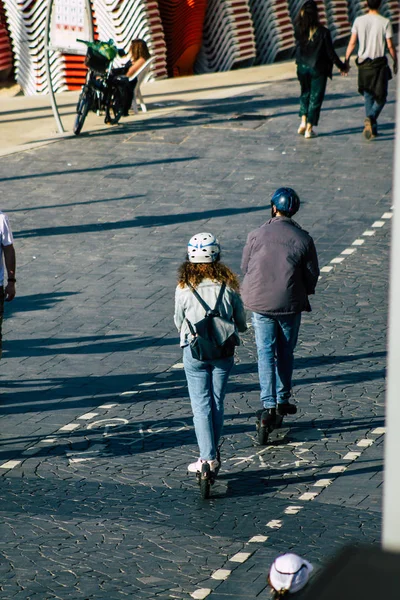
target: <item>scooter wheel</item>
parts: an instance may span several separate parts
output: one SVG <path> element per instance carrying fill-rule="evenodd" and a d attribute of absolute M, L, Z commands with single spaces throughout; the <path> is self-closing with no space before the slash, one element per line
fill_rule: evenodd
<path fill-rule="evenodd" d="M 202 499 L 208 499 L 210 495 L 210 487 L 211 483 L 210 478 L 210 466 L 207 462 L 202 465 L 202 468 L 200 476 L 200 492 Z"/>
<path fill-rule="evenodd" d="M 260 424 L 257 429 L 257 433 L 258 441 L 259 445 L 267 445 L 269 432 L 267 427 L 262 427 Z"/>

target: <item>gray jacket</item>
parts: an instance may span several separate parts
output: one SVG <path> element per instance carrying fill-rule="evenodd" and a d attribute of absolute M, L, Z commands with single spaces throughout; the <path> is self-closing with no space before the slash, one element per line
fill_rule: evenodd
<path fill-rule="evenodd" d="M 186 317 L 192 325 L 204 318 L 205 312 L 203 308 L 189 288 L 177 286 L 175 296 L 175 313 L 174 318 L 175 324 L 180 334 L 180 345 L 183 347 L 189 344 L 192 337 L 186 321 Z M 246 321 L 246 315 L 240 295 L 228 287 L 225 290 L 221 305 L 220 312 L 221 316 L 234 322 L 239 332 L 243 332 L 247 330 Z M 196 289 L 199 294 L 206 303 L 213 309 L 217 300 L 221 286 L 221 284 L 205 278 Z"/>
<path fill-rule="evenodd" d="M 252 311 L 260 314 L 283 315 L 294 314 L 311 309 L 307 295 L 314 294 L 319 275 L 318 259 L 314 243 L 310 235 L 291 219 L 286 217 L 274 217 L 259 228 L 249 234 L 243 253 L 241 267 L 244 274 L 244 279 L 242 287 L 242 295 L 245 306 Z"/>

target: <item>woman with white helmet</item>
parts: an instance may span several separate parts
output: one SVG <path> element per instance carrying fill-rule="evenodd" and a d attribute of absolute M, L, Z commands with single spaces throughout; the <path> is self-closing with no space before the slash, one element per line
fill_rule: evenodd
<path fill-rule="evenodd" d="M 233 356 L 211 360 L 198 360 L 192 356 L 190 343 L 193 339 L 193 325 L 202 320 L 206 312 L 192 290 L 196 291 L 209 307 L 214 309 L 223 286 L 224 289 L 218 312 L 222 318 L 232 321 L 239 332 L 246 331 L 246 320 L 244 308 L 239 292 L 239 282 L 237 277 L 227 266 L 220 262 L 220 244 L 212 233 L 198 233 L 189 240 L 187 258 L 178 271 L 178 282 L 175 298 L 175 323 L 180 333 L 180 344 L 183 349 L 183 360 L 193 414 L 195 431 L 200 453 L 199 459 L 187 467 L 190 472 L 201 472 L 203 463 L 208 462 L 212 471 L 218 471 L 220 464 L 218 445 L 223 425 L 224 409 L 224 399 L 228 378 L 234 362 Z"/>

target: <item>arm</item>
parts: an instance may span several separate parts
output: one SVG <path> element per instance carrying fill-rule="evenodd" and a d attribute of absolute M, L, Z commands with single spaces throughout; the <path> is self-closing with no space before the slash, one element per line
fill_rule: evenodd
<path fill-rule="evenodd" d="M 349 63 L 350 58 L 357 44 L 358 36 L 357 38 L 357 33 L 353 32 L 351 36 L 348 45 L 347 50 L 346 48 L 345 61 L 347 63 Z"/>
<path fill-rule="evenodd" d="M 241 266 L 241 270 L 243 274 L 246 274 L 248 265 L 251 255 L 252 245 L 251 234 L 249 234 L 247 238 L 246 244 L 243 250 L 242 257 Z"/>
<path fill-rule="evenodd" d="M 5 288 L 5 297 L 6 301 L 12 301 L 16 295 L 15 284 L 16 259 L 15 250 L 13 244 L 2 247 L 4 255 L 4 260 L 8 276 L 8 282 Z"/>
<path fill-rule="evenodd" d="M 386 40 L 387 44 L 388 50 L 393 60 L 393 69 L 395 74 L 397 74 L 398 68 L 397 52 L 392 38 L 389 38 Z"/>
<path fill-rule="evenodd" d="M 146 60 L 142 57 L 141 57 L 131 65 L 126 73 L 127 78 L 133 77 L 138 70 L 145 64 Z"/>
<path fill-rule="evenodd" d="M 329 30 L 326 29 L 324 40 L 325 40 L 325 46 L 327 54 L 329 58 L 336 66 L 340 71 L 345 72 L 347 71 L 347 67 L 345 63 L 342 62 L 337 54 L 334 49 L 331 37 Z"/>
<path fill-rule="evenodd" d="M 185 318 L 185 314 L 184 309 L 182 305 L 181 298 L 181 290 L 178 286 L 176 289 L 175 296 L 175 303 L 174 322 L 179 332 L 181 328 Z"/>
<path fill-rule="evenodd" d="M 232 300 L 233 316 L 234 321 L 237 327 L 239 332 L 244 333 L 247 329 L 246 316 L 246 312 L 244 308 L 242 300 L 239 294 L 235 292 L 233 292 Z"/>
<path fill-rule="evenodd" d="M 318 259 L 316 250 L 315 245 L 311 238 L 305 257 L 304 265 L 303 270 L 303 275 L 305 283 L 306 290 L 308 295 L 311 295 L 315 293 L 315 288 L 317 284 L 320 271 L 319 270 Z"/>

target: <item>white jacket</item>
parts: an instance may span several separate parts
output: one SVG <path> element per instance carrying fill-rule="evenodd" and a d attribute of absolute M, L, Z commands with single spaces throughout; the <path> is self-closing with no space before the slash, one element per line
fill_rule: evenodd
<path fill-rule="evenodd" d="M 186 319 L 190 321 L 192 325 L 204 318 L 205 314 L 204 309 L 191 291 L 189 287 L 185 286 L 184 289 L 177 285 L 175 296 L 175 311 L 174 318 L 175 324 L 180 334 L 180 347 L 188 346 L 192 338 Z M 229 287 L 226 287 L 220 308 L 220 316 L 234 322 L 236 327 L 239 332 L 243 332 L 247 330 L 246 321 L 246 315 L 240 295 Z M 221 288 L 221 284 L 205 278 L 195 289 L 212 310 L 215 306 Z"/>

